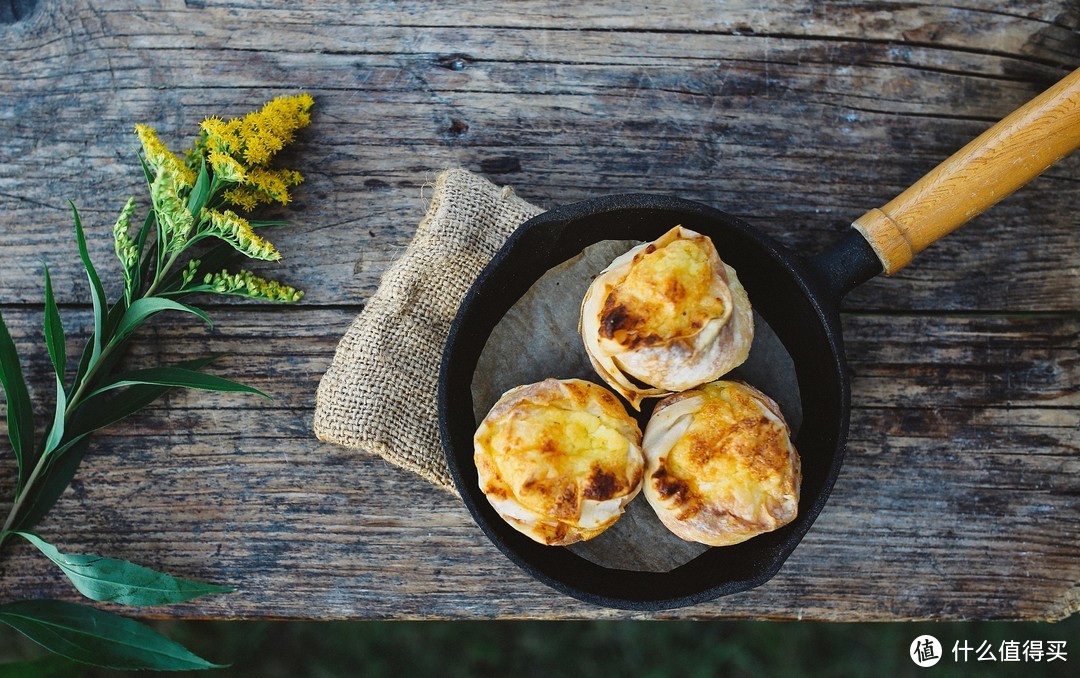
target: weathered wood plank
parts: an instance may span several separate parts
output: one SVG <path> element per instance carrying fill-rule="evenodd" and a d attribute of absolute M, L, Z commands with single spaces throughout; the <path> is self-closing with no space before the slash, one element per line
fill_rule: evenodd
<path fill-rule="evenodd" d="M 339 3 L 288 6 L 271 3 L 168 3 L 131 10 L 120 3 L 41 5 L 28 20 L 5 28 L 0 84 L 9 100 L 0 110 L 7 141 L 0 150 L 0 253 L 0 300 L 22 304 L 40 298 L 39 261 L 65 261 L 70 256 L 68 198 L 74 199 L 93 226 L 91 251 L 100 263 L 111 260 L 107 226 L 127 193 L 139 194 L 141 178 L 132 159 L 134 121 L 151 122 L 177 142 L 210 112 L 239 113 L 272 94 L 306 88 L 319 98 L 316 122 L 294 157 L 309 178 L 287 216 L 297 225 L 277 237 L 287 257 L 283 276 L 310 291 L 307 304 L 361 304 L 409 237 L 424 208 L 422 186 L 441 167 L 463 163 L 546 207 L 613 191 L 664 191 L 707 202 L 740 215 L 796 249 L 816 252 L 865 209 L 884 202 L 963 143 L 1080 61 L 1080 13 L 1073 2 L 908 4 L 803 2 L 765 11 L 752 2 L 671 4 L 643 12 L 635 2 L 589 9 L 570 3 L 457 4 L 375 3 L 343 11 Z M 967 227 L 935 246 L 892 280 L 873 282 L 847 300 L 852 310 L 1073 310 L 1080 288 L 1077 159 L 1072 157 Z M 85 300 L 84 282 L 71 268 L 56 277 L 63 302 Z"/>
<path fill-rule="evenodd" d="M 178 392 L 142 415 L 99 436 L 75 483 L 39 531 L 69 551 L 107 554 L 238 587 L 238 593 L 159 611 L 183 616 L 336 618 L 509 617 L 626 617 L 565 599 L 521 574 L 484 538 L 457 499 L 367 454 L 318 443 L 309 435 L 315 386 L 354 310 L 289 308 L 270 310 L 230 307 L 215 310 L 215 331 L 186 322 L 154 323 L 131 363 L 184 359 L 208 351 L 234 354 L 214 369 L 271 393 L 275 400 Z M 1073 315 L 985 316 L 848 314 L 843 321 L 854 380 L 852 430 L 847 460 L 828 507 L 776 579 L 757 590 L 672 614 L 679 616 L 859 619 L 1059 618 L 1076 610 L 1080 567 L 1080 449 L 1077 445 L 1080 319 Z M 0 564 L 0 601 L 30 594 L 76 599 L 67 585 L 25 547 L 17 545 Z M 37 343 L 38 314 L 10 306 L 3 311 L 22 348 Z M 48 361 L 39 354 L 27 366 L 34 383 L 47 385 Z M 71 309 L 71 333 L 86 325 L 86 311 Z M 0 494 L 10 492 L 10 474 L 0 475 Z"/>
<path fill-rule="evenodd" d="M 335 17 L 335 23 L 361 27 L 486 27 L 576 31 L 589 30 L 623 30 L 696 33 L 809 35 L 816 37 L 842 37 L 858 34 L 868 39 L 916 41 L 920 39 L 969 48 L 1015 50 L 1018 45 L 1002 34 L 1001 27 L 1018 22 L 1051 32 L 1061 39 L 1069 20 L 1076 18 L 1076 7 L 1056 2 L 1017 0 L 988 4 L 980 0 L 918 3 L 871 3 L 846 0 L 827 2 L 800 0 L 784 3 L 781 11 L 752 0 L 726 0 L 722 3 L 700 0 L 681 2 L 651 2 L 646 6 L 634 0 L 622 0 L 584 8 L 571 1 L 529 0 L 507 4 L 489 0 L 455 7 L 418 0 L 368 3 L 358 11 L 342 12 L 340 3 L 326 2 L 306 3 L 301 11 L 289 2 L 236 2 L 221 0 L 186 2 L 188 7 L 210 10 L 229 10 L 235 22 L 246 22 L 268 14 L 292 30 L 302 31 L 313 24 L 313 17 Z M 139 12 L 146 15 L 170 12 L 168 6 Z M 97 16 L 107 16 L 107 10 Z"/>
<path fill-rule="evenodd" d="M 564 1 L 311 3 L 188 1 L 43 3 L 18 23 L 0 25 L 0 262 L 0 303 L 24 353 L 40 349 L 41 260 L 49 261 L 71 331 L 86 326 L 86 284 L 74 260 L 67 198 L 76 200 L 90 229 L 91 252 L 102 269 L 112 270 L 108 224 L 128 193 L 143 194 L 130 127 L 148 121 L 177 143 L 207 114 L 240 114 L 273 95 L 305 88 L 318 98 L 315 122 L 289 159 L 309 177 L 284 217 L 296 225 L 274 232 L 286 260 L 264 271 L 309 290 L 302 306 L 282 310 L 222 305 L 215 332 L 180 322 L 156 325 L 131 360 L 142 365 L 223 350 L 237 355 L 215 368 L 274 394 L 275 401 L 181 392 L 99 438 L 77 481 L 40 530 L 70 552 L 100 552 L 239 587 L 239 593 L 160 611 L 163 615 L 333 618 L 626 616 L 568 601 L 522 575 L 488 544 L 456 499 L 371 456 L 318 443 L 309 434 L 315 386 L 346 326 L 410 236 L 426 206 L 423 187 L 440 167 L 463 164 L 547 207 L 610 192 L 645 190 L 681 194 L 734 212 L 799 251 L 817 251 L 867 208 L 881 204 L 995 120 L 1080 63 L 1080 6 L 1068 0 L 902 3 L 793 1 L 771 9 L 750 0 L 584 4 Z M 759 590 L 675 614 L 683 616 L 845 619 L 948 618 L 1059 618 L 1076 610 L 1080 600 L 1078 336 L 1080 159 L 1073 157 L 929 251 L 893 279 L 874 281 L 848 298 L 845 328 L 855 387 L 849 458 L 825 513 L 777 578 Z M 48 566 L 20 545 L 0 563 L 0 601 L 35 594 L 75 598 Z M 41 405 L 49 401 L 48 361 L 36 353 L 28 366 Z M 11 459 L 0 462 L 0 496 L 10 495 Z"/>

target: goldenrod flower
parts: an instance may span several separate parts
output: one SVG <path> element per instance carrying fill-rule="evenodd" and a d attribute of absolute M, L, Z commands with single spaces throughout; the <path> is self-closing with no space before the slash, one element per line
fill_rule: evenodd
<path fill-rule="evenodd" d="M 204 217 L 209 220 L 209 225 L 204 232 L 219 238 L 227 242 L 240 252 L 251 258 L 271 261 L 275 261 L 281 258 L 280 254 L 273 245 L 255 233 L 248 221 L 229 210 L 222 212 L 215 210 L 205 210 Z"/>
<path fill-rule="evenodd" d="M 229 274 L 225 269 L 218 273 L 207 274 L 204 279 L 204 283 L 212 288 L 214 292 L 222 294 L 234 294 L 255 299 L 263 299 L 276 302 L 297 302 L 303 297 L 303 292 L 275 281 L 263 279 L 246 270 L 242 270 L 235 274 Z"/>
<path fill-rule="evenodd" d="M 211 149 L 208 154 L 208 160 L 215 175 L 218 179 L 232 183 L 240 183 L 244 181 L 246 177 L 245 171 L 241 164 L 231 156 L 217 149 Z"/>
<path fill-rule="evenodd" d="M 135 198 L 131 196 L 123 207 L 113 227 L 114 245 L 116 255 L 125 269 L 129 269 L 133 266 L 138 255 L 137 249 L 129 234 L 130 218 L 134 211 L 136 205 Z"/>
<path fill-rule="evenodd" d="M 116 255 L 120 262 L 122 273 L 125 282 L 124 291 L 125 297 L 130 304 L 133 289 L 133 282 L 138 263 L 139 253 L 138 247 L 129 235 L 130 220 L 136 205 L 135 198 L 131 197 L 124 205 L 113 227 L 114 245 Z"/>
<path fill-rule="evenodd" d="M 275 153 L 293 140 L 295 132 L 310 123 L 310 116 L 308 111 L 314 102 L 308 93 L 294 96 L 279 97 L 269 102 L 259 111 L 245 116 L 240 124 L 240 135 L 245 143 L 244 155 L 249 164 L 266 166 Z"/>
<path fill-rule="evenodd" d="M 232 119 L 227 122 L 217 117 L 209 117 L 202 123 L 201 127 L 205 139 L 212 142 L 218 147 L 231 154 L 241 154 L 243 150 L 243 141 L 239 134 L 240 124 L 240 119 Z"/>
<path fill-rule="evenodd" d="M 194 216 L 187 208 L 179 193 L 182 182 L 166 168 L 162 167 L 158 171 L 157 175 L 151 185 L 151 195 L 156 215 L 161 226 L 166 251 L 180 251 L 187 243 L 195 224 Z"/>
<path fill-rule="evenodd" d="M 250 170 L 247 185 L 276 202 L 286 206 L 291 199 L 287 187 L 297 185 L 302 182 L 302 176 L 297 172 L 285 169 L 268 169 L 254 168 Z"/>
<path fill-rule="evenodd" d="M 186 287 L 194 278 L 198 268 L 201 264 L 201 260 L 197 259 L 191 259 L 188 263 L 181 275 L 182 277 L 182 281 L 181 288 Z"/>
<path fill-rule="evenodd" d="M 152 171 L 151 192 L 154 214 L 158 224 L 161 254 L 171 254 L 170 258 L 159 263 L 159 271 L 168 271 L 191 244 L 211 236 L 224 241 L 250 258 L 272 261 L 282 258 L 273 244 L 256 234 L 249 222 L 224 206 L 250 211 L 263 204 L 274 203 L 287 204 L 291 201 L 290 188 L 302 182 L 303 177 L 296 171 L 270 166 L 277 153 L 293 140 L 296 132 L 310 123 L 309 111 L 315 102 L 309 94 L 275 98 L 257 111 L 242 117 L 229 119 L 210 117 L 203 121 L 199 135 L 183 157 L 171 153 L 159 139 L 154 128 L 138 124 L 135 129 L 140 138 L 147 167 Z M 223 277 L 224 273 L 214 276 L 214 285 L 233 293 L 281 301 L 299 299 L 299 293 L 295 289 L 242 272 L 230 278 Z M 123 262 L 130 261 L 128 225 L 116 226 L 117 252 Z M 198 274 L 199 261 L 193 259 L 180 273 L 181 289 L 205 289 L 190 286 Z M 137 271 L 139 254 L 135 252 L 131 270 Z M 157 286 L 155 281 L 148 289 L 153 292 Z"/>
<path fill-rule="evenodd" d="M 231 119 L 227 121 L 214 117 L 206 119 L 202 125 L 203 132 L 212 144 L 237 158 L 242 158 L 247 167 L 266 166 L 275 154 L 294 139 L 295 132 L 309 124 L 310 118 L 308 111 L 314 103 L 309 94 L 279 97 L 267 103 L 260 111 L 251 113 L 242 118 Z"/>
<path fill-rule="evenodd" d="M 246 211 L 252 211 L 261 203 L 270 201 L 260 194 L 249 188 L 243 187 L 236 187 L 225 190 L 222 195 L 225 201 Z"/>
<path fill-rule="evenodd" d="M 236 185 L 228 188 L 223 195 L 226 200 L 236 206 L 249 211 L 260 204 L 274 202 L 286 205 L 290 200 L 289 187 L 299 184 L 303 179 L 298 172 L 284 169 L 270 169 L 269 164 L 276 153 L 293 140 L 296 132 L 310 123 L 309 110 L 314 102 L 310 95 L 302 95 L 279 97 L 268 103 L 260 110 L 243 117 L 228 120 L 212 117 L 203 121 L 201 143 L 210 150 L 210 162 L 217 178 Z M 229 165 L 226 157 L 236 162 L 236 166 Z"/>
<path fill-rule="evenodd" d="M 139 138 L 143 148 L 146 162 L 155 173 L 159 172 L 163 169 L 173 174 L 178 184 L 185 188 L 193 188 L 196 178 L 196 174 L 189 166 L 176 155 L 167 149 L 159 139 L 155 130 L 149 126 L 138 124 L 134 129 Z"/>

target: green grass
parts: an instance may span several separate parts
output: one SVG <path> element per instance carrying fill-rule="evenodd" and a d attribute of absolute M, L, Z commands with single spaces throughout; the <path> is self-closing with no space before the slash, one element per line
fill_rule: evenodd
<path fill-rule="evenodd" d="M 212 661 L 233 664 L 230 669 L 196 675 L 212 676 L 305 677 L 369 676 L 394 678 L 476 676 L 540 677 L 583 676 L 629 676 L 636 678 L 743 676 L 820 676 L 888 678 L 899 676 L 1022 676 L 1029 678 L 1076 675 L 1080 656 L 1080 614 L 1057 624 L 991 622 L 854 624 L 751 622 L 482 622 L 154 622 L 159 630 Z M 955 641 L 965 641 L 973 647 L 989 641 L 995 656 L 1002 641 L 1066 640 L 1067 662 L 977 662 L 973 651 L 966 664 L 954 662 L 951 651 Z M 928 632 L 944 645 L 944 659 L 933 668 L 919 668 L 908 658 L 908 648 L 914 637 Z M 38 656 L 37 648 L 3 630 L 0 634 L 0 660 Z M 86 677 L 128 675 L 115 671 L 89 670 Z"/>

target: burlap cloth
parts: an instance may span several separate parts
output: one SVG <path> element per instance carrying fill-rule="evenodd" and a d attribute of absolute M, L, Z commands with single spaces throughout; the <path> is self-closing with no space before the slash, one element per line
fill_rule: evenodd
<path fill-rule="evenodd" d="M 314 430 L 318 439 L 375 453 L 445 489 L 456 493 L 441 447 L 437 418 L 437 383 L 441 356 L 449 328 L 467 291 L 478 274 L 520 224 L 543 211 L 516 196 L 509 187 L 499 187 L 463 169 L 451 169 L 438 175 L 430 207 L 403 255 L 385 273 L 378 288 L 343 337 L 317 391 Z"/>

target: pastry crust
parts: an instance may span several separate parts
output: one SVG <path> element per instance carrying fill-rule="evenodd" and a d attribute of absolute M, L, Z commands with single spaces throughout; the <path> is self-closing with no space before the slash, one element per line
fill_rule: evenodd
<path fill-rule="evenodd" d="M 753 338 L 753 317 L 750 301 L 733 268 L 722 262 L 710 238 L 678 225 L 653 242 L 639 245 L 614 260 L 591 284 L 583 300 L 579 328 L 589 358 L 599 375 L 637 410 L 645 397 L 661 397 L 717 379 L 746 360 Z"/>
<path fill-rule="evenodd" d="M 625 505 L 639 493 L 643 479 L 644 463 L 640 430 L 618 399 L 604 387 L 578 379 L 547 379 L 541 382 L 514 388 L 503 395 L 480 424 L 474 438 L 474 456 L 481 488 L 494 508 L 511 526 L 538 542 L 550 545 L 566 545 L 598 536 L 622 515 Z"/>
<path fill-rule="evenodd" d="M 647 461 L 644 494 L 662 522 L 682 539 L 716 546 L 735 544 L 790 523 L 797 515 L 801 481 L 801 462 L 777 403 L 756 389 L 739 381 L 719 381 L 669 397 L 658 404 L 645 430 L 643 445 Z"/>

